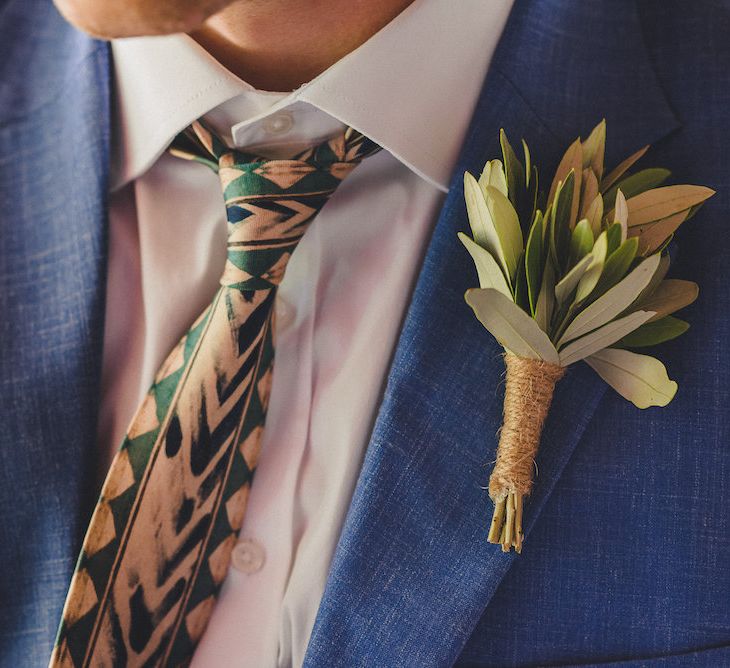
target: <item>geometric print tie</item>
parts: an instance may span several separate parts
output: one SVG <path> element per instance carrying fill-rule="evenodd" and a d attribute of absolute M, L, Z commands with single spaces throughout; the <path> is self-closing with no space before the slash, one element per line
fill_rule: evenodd
<path fill-rule="evenodd" d="M 51 666 L 179 666 L 188 664 L 211 614 L 241 526 L 260 447 L 273 368 L 273 305 L 277 287 L 292 253 L 310 223 L 340 183 L 363 159 L 380 148 L 355 130 L 285 160 L 266 159 L 230 149 L 198 121 L 173 141 L 172 154 L 206 164 L 218 173 L 223 190 L 228 220 L 227 262 L 215 298 L 164 361 L 111 466 L 90 523 L 68 593 Z"/>

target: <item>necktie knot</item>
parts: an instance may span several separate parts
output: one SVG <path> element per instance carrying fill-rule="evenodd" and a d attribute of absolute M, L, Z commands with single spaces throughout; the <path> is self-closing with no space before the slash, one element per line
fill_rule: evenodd
<path fill-rule="evenodd" d="M 269 159 L 229 147 L 203 124 L 195 122 L 174 140 L 171 151 L 174 155 L 203 163 L 218 173 L 225 203 L 228 223 L 227 263 L 221 281 L 223 286 L 244 291 L 271 290 L 281 282 L 289 259 L 311 222 L 346 176 L 366 157 L 378 151 L 379 147 L 363 135 L 349 128 L 342 135 L 305 150 L 289 159 Z"/>

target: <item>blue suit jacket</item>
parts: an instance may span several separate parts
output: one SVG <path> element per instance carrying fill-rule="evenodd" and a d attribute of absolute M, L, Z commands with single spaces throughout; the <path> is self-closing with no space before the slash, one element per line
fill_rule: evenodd
<path fill-rule="evenodd" d="M 306 656 L 306 666 L 516 666 L 592 664 L 730 666 L 730 84 L 730 10 L 723 0 L 686 3 L 675 0 L 517 0 L 492 66 L 408 310 L 382 402 Z M 110 135 L 110 60 L 108 47 L 67 27 L 47 0 L 0 0 L 0 666 L 41 666 L 47 661 L 71 572 L 94 498 L 95 443 L 105 291 L 107 169 Z M 484 540 L 491 507 L 485 489 L 501 416 L 502 363 L 497 348 L 463 303 L 462 292 L 474 282 L 473 265 L 455 237 L 466 225 L 460 176 L 498 155 L 497 133 L 503 126 L 515 141 L 524 135 L 542 165 L 554 167 L 564 146 L 606 116 L 609 130 L 608 164 L 651 141 L 655 146 L 646 162 L 674 168 L 676 180 L 710 185 L 719 192 L 680 233 L 673 273 L 701 284 L 701 297 L 686 316 L 693 324 L 688 334 L 659 351 L 681 388 L 669 408 L 640 411 L 613 393 L 585 365 L 577 365 L 560 384 L 539 455 L 537 483 L 526 510 L 527 541 L 522 556 L 506 555 Z"/>

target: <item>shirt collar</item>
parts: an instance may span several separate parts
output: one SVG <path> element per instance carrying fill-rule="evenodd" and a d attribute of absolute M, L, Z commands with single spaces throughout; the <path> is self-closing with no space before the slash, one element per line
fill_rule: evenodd
<path fill-rule="evenodd" d="M 457 10 L 452 0 L 416 0 L 395 19 L 358 48 L 293 93 L 266 93 L 257 90 L 231 73 L 187 35 L 120 39 L 112 42 L 117 96 L 114 151 L 112 162 L 112 189 L 116 189 L 142 175 L 159 157 L 176 134 L 192 122 L 235 98 L 238 126 L 294 104 L 307 103 L 370 137 L 414 172 L 445 192 L 491 57 L 505 23 L 513 0 L 460 0 Z"/>

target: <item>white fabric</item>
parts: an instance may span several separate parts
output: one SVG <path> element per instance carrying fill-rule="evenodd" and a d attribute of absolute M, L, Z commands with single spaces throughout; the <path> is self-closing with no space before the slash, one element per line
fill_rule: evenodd
<path fill-rule="evenodd" d="M 203 166 L 170 157 L 163 152 L 176 133 L 202 115 L 229 141 L 239 146 L 262 147 L 273 156 L 336 134 L 347 123 L 371 137 L 385 148 L 354 171 L 315 220 L 290 261 L 277 298 L 276 364 L 263 447 L 238 548 L 209 626 L 194 657 L 194 667 L 243 666 L 259 667 L 301 665 L 382 392 L 382 387 L 425 244 L 441 204 L 482 81 L 512 0 L 417 0 L 388 26 L 317 78 L 291 94 L 260 92 L 236 78 L 187 36 L 118 39 L 112 45 L 117 86 L 117 134 L 112 169 L 108 298 L 99 435 L 107 464 L 163 358 L 215 293 L 225 258 L 225 214 L 217 176 Z"/>

